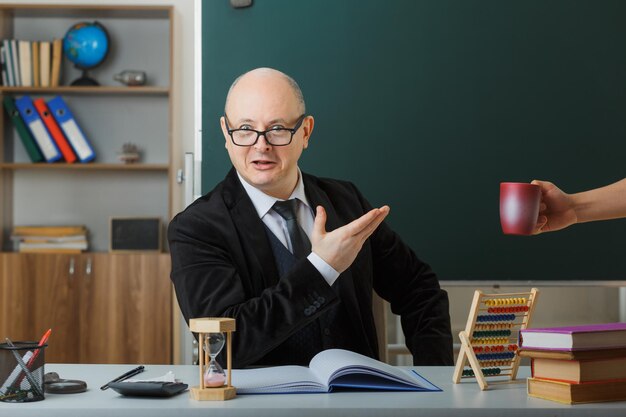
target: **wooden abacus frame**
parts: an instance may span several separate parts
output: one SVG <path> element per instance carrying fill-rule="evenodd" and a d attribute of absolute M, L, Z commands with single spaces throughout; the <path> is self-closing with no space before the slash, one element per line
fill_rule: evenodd
<path fill-rule="evenodd" d="M 516 333 L 528 327 L 538 294 L 537 288 L 532 288 L 530 292 L 492 294 L 485 294 L 479 290 L 475 291 L 473 300 L 465 329 L 459 333 L 461 346 L 453 377 L 453 383 L 459 383 L 461 379 L 475 377 L 481 389 L 488 389 L 486 378 L 504 377 L 509 376 L 509 382 L 516 379 L 520 358 L 517 354 L 518 344 L 518 337 Z M 468 363 L 471 369 L 465 370 Z"/>

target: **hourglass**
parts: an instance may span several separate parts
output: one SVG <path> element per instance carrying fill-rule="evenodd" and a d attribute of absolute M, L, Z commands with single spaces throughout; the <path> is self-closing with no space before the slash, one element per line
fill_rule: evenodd
<path fill-rule="evenodd" d="M 231 357 L 231 332 L 235 330 L 235 320 L 228 318 L 199 318 L 190 320 L 189 326 L 192 332 L 199 333 L 199 354 L 200 386 L 191 388 L 190 392 L 193 399 L 198 400 L 226 400 L 234 398 L 237 390 L 231 384 L 231 370 L 232 366 Z M 226 343 L 227 353 L 227 377 L 216 358 L 223 348 Z"/>
<path fill-rule="evenodd" d="M 216 358 L 222 349 L 225 343 L 225 338 L 223 333 L 211 333 L 205 335 L 204 344 L 204 356 L 205 368 L 203 376 L 204 384 L 207 387 L 220 387 L 224 385 L 226 378 L 225 372 L 217 361 Z M 211 360 L 206 364 L 207 354 Z"/>

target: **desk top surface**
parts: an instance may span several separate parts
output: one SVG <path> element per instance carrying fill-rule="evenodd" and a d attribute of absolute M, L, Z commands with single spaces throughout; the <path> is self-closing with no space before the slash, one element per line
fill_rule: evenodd
<path fill-rule="evenodd" d="M 461 384 L 452 384 L 453 367 L 416 367 L 417 372 L 441 388 L 444 392 L 338 392 L 326 394 L 241 395 L 232 400 L 224 402 L 196 401 L 191 399 L 188 392 L 169 398 L 138 398 L 124 397 L 112 390 L 100 391 L 100 386 L 134 367 L 133 365 L 96 365 L 48 364 L 44 370 L 58 372 L 62 379 L 82 379 L 88 383 L 88 392 L 78 394 L 46 394 L 46 399 L 40 402 L 17 404 L 0 402 L 0 414 L 13 417 L 26 416 L 85 416 L 89 417 L 108 416 L 179 416 L 243 416 L 247 415 L 275 417 L 280 416 L 340 416 L 417 416 L 523 416 L 626 416 L 626 402 L 569 405 L 528 397 L 526 391 L 525 379 L 529 374 L 529 368 L 520 367 L 519 380 L 504 384 L 492 383 L 487 391 L 481 391 L 474 379 L 464 379 Z M 178 379 L 192 386 L 198 384 L 198 366 L 186 365 L 146 365 L 146 370 L 140 378 L 154 378 L 172 370 Z"/>

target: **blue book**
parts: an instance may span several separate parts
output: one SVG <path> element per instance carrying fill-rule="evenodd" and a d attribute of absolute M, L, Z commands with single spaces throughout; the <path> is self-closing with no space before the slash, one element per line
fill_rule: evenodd
<path fill-rule="evenodd" d="M 68 141 L 75 152 L 80 162 L 88 162 L 95 159 L 95 153 L 93 148 L 84 134 L 66 103 L 60 96 L 57 96 L 47 102 L 48 108 L 59 125 Z"/>
<path fill-rule="evenodd" d="M 53 139 L 48 132 L 43 121 L 36 110 L 33 102 L 30 96 L 25 95 L 15 100 L 15 106 L 36 142 L 43 156 L 47 162 L 55 162 L 61 159 L 62 155 Z"/>
<path fill-rule="evenodd" d="M 326 393 L 338 390 L 407 391 L 422 392 L 434 392 L 442 390 L 412 370 L 401 369 L 354 352 L 340 349 L 329 349 L 316 354 L 307 367 L 301 366 L 283 366 L 237 370 L 232 370 L 232 378 L 238 394 L 314 393 Z"/>

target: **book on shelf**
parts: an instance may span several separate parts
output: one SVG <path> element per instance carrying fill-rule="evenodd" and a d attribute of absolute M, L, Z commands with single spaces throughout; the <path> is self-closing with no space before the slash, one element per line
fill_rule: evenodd
<path fill-rule="evenodd" d="M 27 95 L 25 95 L 15 100 L 15 104 L 24 122 L 29 129 L 45 159 L 48 162 L 55 162 L 62 158 L 62 155 L 53 139 L 48 132 L 41 117 L 39 115 L 35 108 L 32 99 Z"/>
<path fill-rule="evenodd" d="M 95 151 L 76 121 L 75 117 L 61 96 L 57 96 L 48 101 L 48 108 L 58 123 L 77 156 L 80 162 L 85 163 L 95 160 Z"/>
<path fill-rule="evenodd" d="M 527 391 L 529 396 L 569 404 L 616 401 L 626 400 L 626 380 L 615 380 L 579 383 L 571 383 L 547 380 L 532 377 L 527 379 Z"/>
<path fill-rule="evenodd" d="M 40 54 L 39 52 L 40 70 L 40 83 L 41 87 L 50 87 L 51 63 L 50 59 L 51 55 L 51 43 L 48 41 L 40 41 L 39 44 Z"/>
<path fill-rule="evenodd" d="M 611 323 L 607 324 L 586 325 L 561 327 L 524 329 L 520 331 L 520 349 L 566 350 L 564 351 L 580 350 L 606 349 L 626 347 L 626 323 Z"/>
<path fill-rule="evenodd" d="M 43 98 L 37 98 L 33 103 L 39 115 L 43 121 L 49 134 L 53 139 L 67 163 L 73 163 L 76 161 L 77 157 L 61 129 L 52 114 Z"/>
<path fill-rule="evenodd" d="M 87 240 L 85 238 L 84 240 L 65 242 L 37 242 L 33 243 L 22 241 L 18 242 L 18 252 L 28 252 L 45 250 L 62 249 L 82 251 L 87 250 L 88 246 Z"/>
<path fill-rule="evenodd" d="M 557 351 L 546 351 L 550 355 L 545 355 L 543 351 L 521 350 L 517 352 L 522 357 L 529 357 L 531 361 L 531 376 L 536 378 L 553 380 L 572 383 L 576 383 L 609 380 L 626 380 L 626 349 L 600 349 L 596 350 L 563 352 Z"/>
<path fill-rule="evenodd" d="M 36 143 L 35 140 L 20 115 L 15 105 L 13 97 L 8 96 L 4 96 L 3 100 L 4 106 L 30 158 L 32 162 L 39 162 L 43 161 L 43 156 Z"/>
<path fill-rule="evenodd" d="M 58 248 L 31 248 L 27 249 L 19 250 L 20 253 L 37 253 L 58 254 L 79 254 L 85 251 L 81 249 L 67 248 Z"/>
<path fill-rule="evenodd" d="M 38 41 L 31 42 L 32 50 L 32 83 L 34 87 L 40 87 L 40 50 Z"/>
<path fill-rule="evenodd" d="M 61 67 L 62 55 L 62 39 L 54 39 L 52 42 L 52 59 L 51 64 L 50 87 L 58 87 L 60 84 Z"/>
<path fill-rule="evenodd" d="M 321 352 L 314 356 L 308 367 L 300 366 L 283 366 L 237 370 L 232 371 L 233 385 L 237 387 L 237 394 L 301 393 L 326 393 L 337 390 L 352 390 L 401 391 L 442 391 L 413 370 L 400 369 L 368 357 L 350 351 L 339 349 L 330 349 Z"/>
<path fill-rule="evenodd" d="M 11 61 L 13 74 L 15 83 L 14 86 L 21 86 L 22 84 L 20 75 L 18 47 L 17 40 L 11 39 L 9 41 L 11 56 Z"/>
<path fill-rule="evenodd" d="M 27 236 L 11 234 L 11 239 L 19 242 L 30 243 L 56 243 L 77 242 L 86 240 L 86 234 L 81 234 L 62 236 Z"/>
<path fill-rule="evenodd" d="M 7 74 L 7 86 L 16 86 L 13 72 L 12 58 L 10 40 L 5 38 L 2 42 L 3 52 L 5 62 L 5 66 Z"/>
<path fill-rule="evenodd" d="M 7 70 L 6 65 L 5 50 L 4 46 L 0 46 L 0 64 L 2 79 L 2 85 L 5 86 L 9 86 L 8 79 Z"/>
<path fill-rule="evenodd" d="M 77 253 L 88 249 L 87 230 L 85 226 L 79 225 L 71 226 L 15 226 L 11 235 L 14 245 L 15 250 L 22 252 L 58 252 Z"/>
<path fill-rule="evenodd" d="M 21 84 L 19 85 L 26 87 L 32 87 L 32 60 L 31 53 L 32 49 L 30 41 L 20 40 L 17 42 L 19 54 L 19 67 Z"/>
<path fill-rule="evenodd" d="M 87 228 L 83 225 L 62 225 L 58 226 L 42 225 L 35 225 L 31 226 L 14 226 L 13 231 L 13 236 L 54 236 L 58 237 L 60 236 L 83 235 L 87 234 Z"/>

